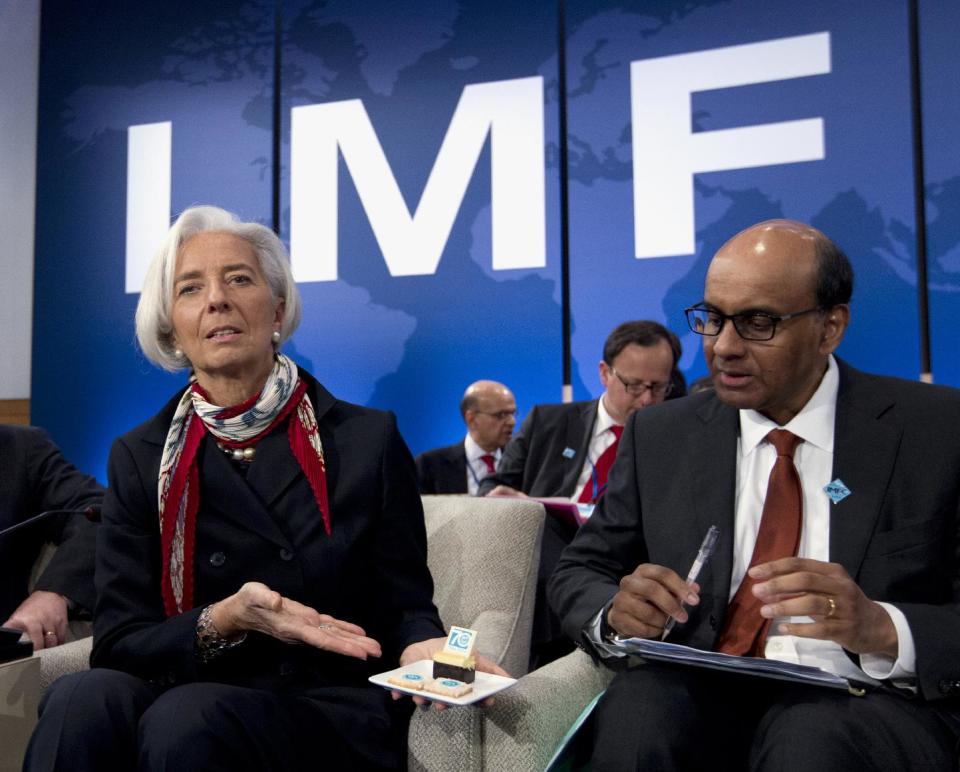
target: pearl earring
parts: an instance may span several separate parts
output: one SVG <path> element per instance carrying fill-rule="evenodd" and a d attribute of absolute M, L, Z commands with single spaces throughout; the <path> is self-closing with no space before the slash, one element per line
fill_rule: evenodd
<path fill-rule="evenodd" d="M 184 355 L 183 351 L 181 349 L 177 348 L 176 348 L 173 353 L 175 358 L 179 360 L 183 359 Z"/>
<path fill-rule="evenodd" d="M 271 337 L 274 344 L 279 344 L 281 337 L 279 331 L 274 330 Z"/>

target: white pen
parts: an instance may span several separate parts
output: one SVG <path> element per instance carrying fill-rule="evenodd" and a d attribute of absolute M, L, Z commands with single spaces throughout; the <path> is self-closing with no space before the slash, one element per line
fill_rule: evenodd
<path fill-rule="evenodd" d="M 712 554 L 718 538 L 719 532 L 717 526 L 712 525 L 709 529 L 699 549 L 696 557 L 688 573 L 685 581 L 689 585 L 696 581 L 701 570 Z M 676 619 L 673 617 L 669 617 L 665 625 L 661 637 L 661 641 L 664 640 L 676 624 Z"/>

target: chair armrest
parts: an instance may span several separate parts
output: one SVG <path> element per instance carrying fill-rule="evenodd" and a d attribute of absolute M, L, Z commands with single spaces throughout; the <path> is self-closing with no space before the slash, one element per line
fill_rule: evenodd
<path fill-rule="evenodd" d="M 55 647 L 35 652 L 33 656 L 40 659 L 40 683 L 41 693 L 46 691 L 52 682 L 62 675 L 89 669 L 89 661 L 92 645 L 92 638 L 90 636 Z"/>
<path fill-rule="evenodd" d="M 416 709 L 411 718 L 408 736 L 408 772 L 426 772 L 434 770 L 445 772 L 452 770 L 459 772 L 480 772 L 483 768 L 482 734 L 485 708 L 471 706 L 448 708 L 442 711 Z"/>
<path fill-rule="evenodd" d="M 486 710 L 484 728 L 484 768 L 490 770 L 543 770 L 552 757 L 556 748 L 570 727 L 590 701 L 606 688 L 614 674 L 606 668 L 594 664 L 588 655 L 579 649 L 522 677 L 517 684 L 497 696 L 495 704 Z"/>

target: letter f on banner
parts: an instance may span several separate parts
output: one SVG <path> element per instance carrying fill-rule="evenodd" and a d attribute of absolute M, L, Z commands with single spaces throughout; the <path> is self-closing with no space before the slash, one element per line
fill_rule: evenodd
<path fill-rule="evenodd" d="M 291 264 L 297 282 L 337 280 L 338 272 L 338 149 L 342 154 L 391 276 L 429 275 L 435 273 L 488 133 L 491 138 L 491 182 L 492 266 L 496 270 L 545 266 L 545 187 L 542 77 L 532 77 L 465 86 L 418 204 L 412 218 L 361 100 L 352 100 L 294 107 L 291 122 Z"/>
<path fill-rule="evenodd" d="M 635 234 L 635 254 L 637 258 L 693 254 L 695 250 L 695 225 L 693 175 L 699 173 L 824 159 L 823 120 L 817 118 L 714 131 L 692 132 L 691 94 L 695 92 L 830 73 L 829 32 L 819 33 L 631 62 L 631 83 Z"/>

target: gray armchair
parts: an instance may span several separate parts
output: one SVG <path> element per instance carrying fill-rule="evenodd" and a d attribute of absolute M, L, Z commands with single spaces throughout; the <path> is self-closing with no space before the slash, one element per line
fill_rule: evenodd
<path fill-rule="evenodd" d="M 460 496 L 423 496 L 428 542 L 428 561 L 435 585 L 434 599 L 445 627 L 456 625 L 478 630 L 478 650 L 517 677 L 527 671 L 537 572 L 545 513 L 542 505 L 521 499 Z M 408 762 L 410 770 L 483 770 L 484 709 L 464 708 L 442 711 L 415 712 L 410 725 Z"/>
<path fill-rule="evenodd" d="M 588 703 L 605 688 L 611 677 L 606 669 L 595 666 L 587 655 L 578 651 L 526 675 L 544 508 L 539 504 L 524 499 L 453 496 L 426 496 L 424 502 L 428 535 L 429 563 L 436 584 L 435 599 L 445 626 L 456 624 L 479 630 L 478 648 L 519 679 L 517 684 L 498 695 L 490 708 L 462 708 L 415 713 L 409 728 L 409 770 L 528 770 L 532 772 L 545 769 L 560 741 Z"/>

